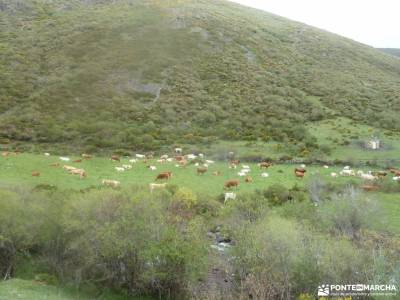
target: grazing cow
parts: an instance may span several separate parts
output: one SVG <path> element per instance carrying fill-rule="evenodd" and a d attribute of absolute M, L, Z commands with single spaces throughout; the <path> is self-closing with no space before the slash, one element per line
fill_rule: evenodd
<path fill-rule="evenodd" d="M 156 183 L 150 183 L 149 186 L 151 194 L 155 189 L 163 189 L 165 188 L 167 184 L 165 183 L 160 184 Z"/>
<path fill-rule="evenodd" d="M 164 172 L 157 175 L 156 180 L 160 180 L 164 179 L 168 180 L 171 179 L 172 175 L 172 172 L 168 171 L 166 172 Z"/>
<path fill-rule="evenodd" d="M 159 159 L 155 162 L 160 163 L 165 163 L 166 161 L 166 159 Z"/>
<path fill-rule="evenodd" d="M 175 155 L 175 160 L 179 162 L 180 161 L 184 160 L 184 157 L 180 155 L 176 156 Z"/>
<path fill-rule="evenodd" d="M 52 167 L 59 167 L 60 165 L 60 163 L 53 163 L 49 165 Z"/>
<path fill-rule="evenodd" d="M 174 149 L 176 154 L 182 154 L 182 148 L 176 148 Z"/>
<path fill-rule="evenodd" d="M 135 157 L 138 159 L 142 159 L 146 158 L 146 156 L 142 154 L 135 154 Z"/>
<path fill-rule="evenodd" d="M 60 160 L 65 161 L 70 161 L 70 158 L 66 157 L 59 157 Z"/>
<path fill-rule="evenodd" d="M 116 155 L 112 155 L 110 159 L 110 160 L 120 162 L 120 157 Z"/>
<path fill-rule="evenodd" d="M 132 163 L 136 163 L 138 161 L 135 159 L 130 159 L 129 162 Z"/>
<path fill-rule="evenodd" d="M 209 164 L 213 164 L 216 162 L 212 160 L 206 160 L 206 163 Z"/>
<path fill-rule="evenodd" d="M 185 160 L 178 161 L 178 164 L 183 167 L 185 167 L 188 163 L 188 161 L 184 159 Z"/>
<path fill-rule="evenodd" d="M 400 182 L 400 176 L 396 176 L 392 178 L 394 179 L 392 180 Z"/>
<path fill-rule="evenodd" d="M 323 168 L 328 169 L 329 169 L 329 166 L 328 165 L 324 165 Z"/>
<path fill-rule="evenodd" d="M 394 174 L 395 173 L 400 172 L 398 169 L 391 167 L 387 169 L 389 170 L 389 172 Z"/>
<path fill-rule="evenodd" d="M 160 159 L 166 160 L 170 157 L 166 154 L 163 155 L 162 156 L 161 154 Z"/>
<path fill-rule="evenodd" d="M 125 168 L 121 167 L 115 167 L 115 170 L 118 172 L 124 172 L 125 170 Z"/>
<path fill-rule="evenodd" d="M 190 160 L 196 159 L 197 157 L 197 156 L 193 154 L 190 154 L 186 155 L 186 158 Z"/>
<path fill-rule="evenodd" d="M 269 177 L 269 174 L 264 172 L 265 173 L 261 173 L 261 177 L 265 178 Z"/>
<path fill-rule="evenodd" d="M 212 174 L 215 176 L 220 176 L 221 174 L 221 172 L 219 171 L 214 171 Z"/>
<path fill-rule="evenodd" d="M 200 158 L 204 158 L 204 154 L 203 153 L 199 153 L 198 155 Z"/>
<path fill-rule="evenodd" d="M 342 169 L 345 170 L 350 170 L 350 166 L 346 166 Z"/>
<path fill-rule="evenodd" d="M 197 174 L 200 175 L 201 175 L 205 174 L 208 170 L 208 168 L 206 167 L 198 167 L 197 170 Z"/>
<path fill-rule="evenodd" d="M 103 179 L 102 182 L 103 185 L 108 186 L 114 188 L 119 188 L 121 184 L 120 182 L 115 180 L 111 180 Z"/>
<path fill-rule="evenodd" d="M 128 170 L 132 169 L 132 165 L 127 164 L 123 164 L 122 167 L 126 170 Z"/>
<path fill-rule="evenodd" d="M 230 169 L 236 169 L 237 167 L 237 165 L 233 164 L 232 166 L 230 163 L 229 168 Z"/>
<path fill-rule="evenodd" d="M 198 163 L 193 164 L 197 167 L 201 164 Z"/>
<path fill-rule="evenodd" d="M 239 180 L 229 180 L 225 182 L 224 185 L 224 189 L 228 189 L 233 187 L 237 188 L 239 185 Z"/>
<path fill-rule="evenodd" d="M 150 166 L 152 165 L 148 166 L 148 168 L 152 171 L 153 171 L 157 170 L 156 166 Z"/>
<path fill-rule="evenodd" d="M 338 173 L 341 175 L 344 176 L 355 176 L 355 174 L 354 170 L 347 169 L 344 169 Z"/>
<path fill-rule="evenodd" d="M 362 188 L 363 190 L 368 192 L 375 191 L 379 189 L 379 187 L 375 185 L 363 185 Z"/>
<path fill-rule="evenodd" d="M 231 160 L 230 163 L 230 165 L 236 165 L 236 166 L 240 164 L 240 160 Z"/>
<path fill-rule="evenodd" d="M 80 159 L 76 159 L 78 160 L 74 160 L 73 163 L 80 163 L 83 161 Z"/>
<path fill-rule="evenodd" d="M 224 203 L 225 203 L 229 200 L 235 200 L 236 198 L 236 194 L 232 192 L 228 192 L 224 194 Z"/>
<path fill-rule="evenodd" d="M 330 176 L 331 174 L 331 177 L 336 178 L 338 177 L 338 174 L 334 172 L 331 172 Z"/>
<path fill-rule="evenodd" d="M 268 162 L 262 162 L 257 165 L 261 168 L 260 169 L 266 168 L 264 169 L 267 169 L 272 166 L 272 164 Z"/>
<path fill-rule="evenodd" d="M 33 172 L 32 173 L 32 177 L 40 177 L 41 173 L 40 175 L 40 172 L 35 171 Z"/>
<path fill-rule="evenodd" d="M 303 168 L 295 168 L 294 172 L 296 177 L 303 178 L 305 176 L 306 170 Z"/>
<path fill-rule="evenodd" d="M 250 169 L 250 166 L 248 165 L 242 165 L 242 169 Z"/>
<path fill-rule="evenodd" d="M 167 160 L 166 158 L 167 162 L 171 162 L 175 159 L 171 158 L 167 158 Z"/>
<path fill-rule="evenodd" d="M 73 170 L 78 169 L 72 166 L 64 165 L 63 168 L 64 169 L 68 171 L 69 171 Z"/>
<path fill-rule="evenodd" d="M 247 172 L 246 172 L 241 171 L 237 173 L 239 175 L 237 176 L 243 177 L 247 175 Z"/>
<path fill-rule="evenodd" d="M 84 159 L 88 159 L 87 160 L 92 158 L 92 155 L 86 154 L 85 153 L 80 156 Z"/>
<path fill-rule="evenodd" d="M 75 170 L 70 170 L 69 173 L 73 175 L 79 175 L 81 179 L 84 178 L 88 177 L 87 176 L 87 172 L 86 174 L 85 170 L 81 169 L 73 169 Z"/>
<path fill-rule="evenodd" d="M 396 177 L 400 176 L 400 171 L 398 171 L 394 173 Z"/>
<path fill-rule="evenodd" d="M 373 181 L 371 180 L 375 180 L 378 178 L 374 176 L 375 175 L 369 174 L 364 173 L 360 175 L 361 178 L 365 180 L 369 180 Z"/>
<path fill-rule="evenodd" d="M 383 171 L 379 171 L 371 173 L 375 176 L 379 177 L 380 178 L 386 177 L 388 174 L 387 172 Z"/>
<path fill-rule="evenodd" d="M 253 181 L 251 176 L 246 176 L 245 181 L 247 183 L 251 183 Z"/>
<path fill-rule="evenodd" d="M 50 153 L 44 153 L 44 155 L 48 157 L 49 155 L 50 157 Z"/>

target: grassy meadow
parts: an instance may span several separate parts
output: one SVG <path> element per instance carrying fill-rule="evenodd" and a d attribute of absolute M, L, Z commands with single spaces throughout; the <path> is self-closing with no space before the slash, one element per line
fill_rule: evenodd
<path fill-rule="evenodd" d="M 28 154 L 21 154 L 14 157 L 0 157 L 0 182 L 5 185 L 9 184 L 13 185 L 24 184 L 33 186 L 42 185 L 48 185 L 63 189 L 71 189 L 80 190 L 95 187 L 101 187 L 103 179 L 119 180 L 122 186 L 139 185 L 147 185 L 153 182 L 158 174 L 165 171 L 170 171 L 174 174 L 168 184 L 188 188 L 197 193 L 215 196 L 223 193 L 224 181 L 232 179 L 239 179 L 241 183 L 237 191 L 241 193 L 265 189 L 274 184 L 282 184 L 289 188 L 295 185 L 306 186 L 310 179 L 315 177 L 322 178 L 326 181 L 341 184 L 349 182 L 361 185 L 363 180 L 355 177 L 345 177 L 331 178 L 331 172 L 339 173 L 343 166 L 332 166 L 327 169 L 320 165 L 313 165 L 307 166 L 307 173 L 304 179 L 296 177 L 293 172 L 296 165 L 274 165 L 267 170 L 259 168 L 256 163 L 242 163 L 249 166 L 251 170 L 250 175 L 253 181 L 245 184 L 244 177 L 238 176 L 241 166 L 236 169 L 229 168 L 228 162 L 218 162 L 209 165 L 209 171 L 203 175 L 198 175 L 194 164 L 189 164 L 185 167 L 176 167 L 176 162 L 158 163 L 155 159 L 146 161 L 140 160 L 134 164 L 129 163 L 129 158 L 122 158 L 120 162 L 111 161 L 109 158 L 97 157 L 77 163 L 71 161 L 78 159 L 78 157 L 70 157 L 71 162 L 61 162 L 58 156 L 45 157 L 44 155 Z M 87 170 L 87 178 L 81 179 L 77 176 L 71 175 L 62 168 L 63 164 Z M 116 171 L 115 167 L 119 167 L 125 164 L 131 164 L 133 169 L 122 172 Z M 41 177 L 33 177 L 31 172 L 39 172 Z M 270 176 L 265 178 L 260 175 L 266 171 Z M 214 171 L 222 172 L 220 176 L 212 175 Z M 147 166 L 156 166 L 157 170 L 152 171 Z M 54 163 L 61 163 L 58 167 L 49 166 Z M 365 172 L 375 168 L 364 168 Z"/>

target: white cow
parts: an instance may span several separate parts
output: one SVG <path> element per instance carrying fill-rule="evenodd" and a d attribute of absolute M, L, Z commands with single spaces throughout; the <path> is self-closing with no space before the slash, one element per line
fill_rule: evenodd
<path fill-rule="evenodd" d="M 245 172 L 241 172 L 243 171 L 239 172 L 238 173 L 237 172 L 238 176 L 243 177 L 247 175 L 247 173 Z"/>
<path fill-rule="evenodd" d="M 46 153 L 48 152 L 44 153 L 45 156 L 50 156 L 50 153 Z"/>
<path fill-rule="evenodd" d="M 111 188 L 116 188 L 120 187 L 120 182 L 115 180 L 111 180 L 103 179 L 102 182 L 103 185 L 113 187 Z"/>
<path fill-rule="evenodd" d="M 132 163 L 136 163 L 138 161 L 135 159 L 130 159 L 129 162 Z"/>
<path fill-rule="evenodd" d="M 269 177 L 269 174 L 264 172 L 265 173 L 261 173 L 261 177 L 265 178 Z"/>
<path fill-rule="evenodd" d="M 355 176 L 355 174 L 354 170 L 346 169 L 342 169 L 344 170 L 340 171 L 340 175 L 345 176 Z"/>
<path fill-rule="evenodd" d="M 171 162 L 175 159 L 171 158 L 167 158 L 168 163 L 169 162 Z"/>
<path fill-rule="evenodd" d="M 142 159 L 146 157 L 145 155 L 141 154 L 136 154 L 135 157 L 139 159 Z"/>
<path fill-rule="evenodd" d="M 250 166 L 246 165 L 242 165 L 242 168 L 245 169 L 250 169 Z"/>
<path fill-rule="evenodd" d="M 305 164 L 301 164 L 300 167 L 304 169 L 305 167 L 306 169 L 306 165 Z"/>
<path fill-rule="evenodd" d="M 199 153 L 198 155 L 200 158 L 204 158 L 204 154 L 203 153 Z"/>
<path fill-rule="evenodd" d="M 210 164 L 214 164 L 216 162 L 212 160 L 206 160 L 206 163 Z"/>
<path fill-rule="evenodd" d="M 182 148 L 175 148 L 175 153 L 178 154 L 182 154 Z"/>
<path fill-rule="evenodd" d="M 132 169 L 132 165 L 126 164 L 122 165 L 122 166 L 125 170 L 129 170 Z"/>
<path fill-rule="evenodd" d="M 187 159 L 191 159 L 190 160 L 198 158 L 197 157 L 197 156 L 193 154 L 188 154 L 187 157 Z"/>
<path fill-rule="evenodd" d="M 115 167 L 115 170 L 118 172 L 124 172 L 125 170 L 125 168 L 121 167 Z"/>
<path fill-rule="evenodd" d="M 157 170 L 157 167 L 155 166 L 149 166 L 149 168 L 152 172 L 153 171 Z"/>
<path fill-rule="evenodd" d="M 236 193 L 230 192 L 228 192 L 224 194 L 224 203 L 225 203 L 229 200 L 235 200 L 236 198 Z"/>
<path fill-rule="evenodd" d="M 153 190 L 158 189 L 162 189 L 166 187 L 166 183 L 161 184 L 155 183 L 150 183 L 149 185 L 150 191 L 152 194 Z"/>
<path fill-rule="evenodd" d="M 338 174 L 334 172 L 331 172 L 330 176 L 331 174 L 331 177 L 336 178 L 338 177 Z"/>
<path fill-rule="evenodd" d="M 60 160 L 65 161 L 70 161 L 70 158 L 66 157 L 59 157 Z"/>
<path fill-rule="evenodd" d="M 364 174 L 366 173 L 362 174 L 359 176 L 363 179 L 368 180 L 375 180 L 378 178 L 376 177 L 371 174 Z"/>
<path fill-rule="evenodd" d="M 396 176 L 392 178 L 394 179 L 392 180 L 400 182 L 400 176 Z"/>
<path fill-rule="evenodd" d="M 328 165 L 324 165 L 323 168 L 328 169 L 330 167 Z"/>
<path fill-rule="evenodd" d="M 165 154 L 161 156 L 160 159 L 167 160 L 169 156 L 166 154 Z"/>

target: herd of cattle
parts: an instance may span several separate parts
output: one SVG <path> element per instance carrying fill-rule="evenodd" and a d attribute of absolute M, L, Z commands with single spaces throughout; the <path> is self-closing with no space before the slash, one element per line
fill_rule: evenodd
<path fill-rule="evenodd" d="M 128 171 L 132 169 L 134 164 L 141 162 L 145 163 L 149 171 L 156 171 L 161 164 L 169 163 L 173 163 L 176 168 L 186 168 L 189 164 L 195 166 L 197 175 L 202 176 L 208 172 L 210 166 L 216 162 L 204 158 L 204 154 L 190 154 L 182 155 L 182 148 L 175 148 L 175 154 L 170 157 L 167 153 L 157 158 L 152 155 L 136 154 L 134 158 L 128 158 L 129 163 L 121 164 L 121 158 L 116 155 L 111 155 L 110 160 L 120 164 L 113 167 L 117 173 Z M 362 178 L 366 182 L 362 187 L 365 191 L 370 191 L 378 189 L 377 181 L 385 177 L 391 172 L 393 175 L 393 180 L 400 182 L 400 170 L 393 168 L 389 168 L 384 171 L 371 171 L 365 172 L 361 170 L 356 171 L 350 168 L 350 166 L 345 166 L 339 173 L 331 172 L 330 175 L 334 178 L 341 176 L 352 176 Z M 245 183 L 250 183 L 254 181 L 251 175 L 251 169 L 249 165 L 243 164 L 237 159 L 230 159 L 228 165 L 229 169 L 238 169 L 237 173 L 238 179 L 228 179 L 224 182 L 223 189 L 228 190 L 239 187 L 241 181 L 239 179 L 242 178 Z M 84 169 L 65 164 L 64 163 L 70 162 L 77 164 L 85 160 L 89 160 L 93 157 L 88 154 L 82 154 L 80 159 L 72 160 L 68 157 L 59 156 L 59 160 L 63 162 L 62 167 L 60 162 L 51 163 L 50 167 L 61 167 L 69 174 L 78 176 L 82 179 L 87 178 L 87 173 Z M 164 171 L 157 174 L 153 183 L 149 184 L 150 193 L 157 189 L 165 189 L 168 183 L 165 183 L 173 177 L 173 171 Z M 273 165 L 271 162 L 260 162 L 257 167 L 262 170 L 261 177 L 265 178 L 269 177 L 269 173 L 265 171 Z M 294 168 L 294 176 L 301 178 L 305 178 L 307 171 L 306 166 L 304 164 Z M 113 179 L 102 179 L 102 185 L 115 188 L 121 187 L 121 182 Z M 234 199 L 236 196 L 233 192 L 225 191 L 225 200 Z M 2 152 L 3 157 L 19 155 L 17 152 Z M 212 172 L 212 176 L 221 176 L 223 172 L 216 170 Z M 32 177 L 38 177 L 42 174 L 37 171 L 32 171 Z M 330 166 L 326 165 L 322 167 L 329 170 Z M 48 153 L 44 153 L 47 157 L 52 156 Z"/>

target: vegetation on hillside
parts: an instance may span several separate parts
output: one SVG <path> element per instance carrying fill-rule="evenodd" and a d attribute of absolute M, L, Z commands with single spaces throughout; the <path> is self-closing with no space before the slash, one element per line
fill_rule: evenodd
<path fill-rule="evenodd" d="M 166 145 L 181 143 L 211 143 L 217 139 L 277 141 L 293 145 L 293 152 L 306 155 L 318 147 L 317 141 L 308 131 L 305 125 L 310 122 L 345 116 L 359 123 L 367 123 L 375 127 L 396 130 L 400 129 L 397 115 L 400 111 L 400 61 L 371 48 L 320 30 L 266 13 L 222 1 L 140 1 L 128 0 L 106 1 L 28 0 L 24 1 L 0 0 L 0 143 L 26 149 L 28 145 L 69 148 L 72 152 L 78 148 L 90 151 L 113 149 L 131 149 L 154 150 Z"/>
<path fill-rule="evenodd" d="M 52 286 L 71 286 L 82 291 L 89 287 L 93 290 L 113 289 L 122 294 L 133 296 L 144 295 L 177 299 L 221 299 L 248 299 L 250 294 L 254 299 L 294 299 L 301 295 L 307 299 L 315 299 L 316 287 L 323 282 L 361 282 L 377 284 L 399 284 L 399 237 L 386 229 L 378 203 L 350 187 L 344 190 L 333 185 L 325 185 L 320 182 L 311 187 L 314 196 L 318 195 L 319 201 L 311 203 L 308 192 L 297 187 L 288 189 L 278 183 L 264 190 L 242 194 L 238 198 L 223 205 L 218 199 L 200 196 L 186 188 L 172 188 L 151 194 L 142 188 L 132 187 L 118 190 L 92 189 L 80 192 L 26 188 L 9 186 L 0 188 L 0 278 L 12 278 L 23 273 L 29 260 L 35 282 Z M 233 270 L 228 275 L 230 288 L 224 291 L 216 280 L 211 288 L 203 288 L 211 273 L 217 268 Z M 224 239 L 233 241 L 230 247 L 222 253 L 214 248 L 213 232 L 220 232 Z M 8 295 L 19 281 L 0 284 L 0 296 Z M 53 294 L 57 290 L 32 286 L 33 295 Z"/>

